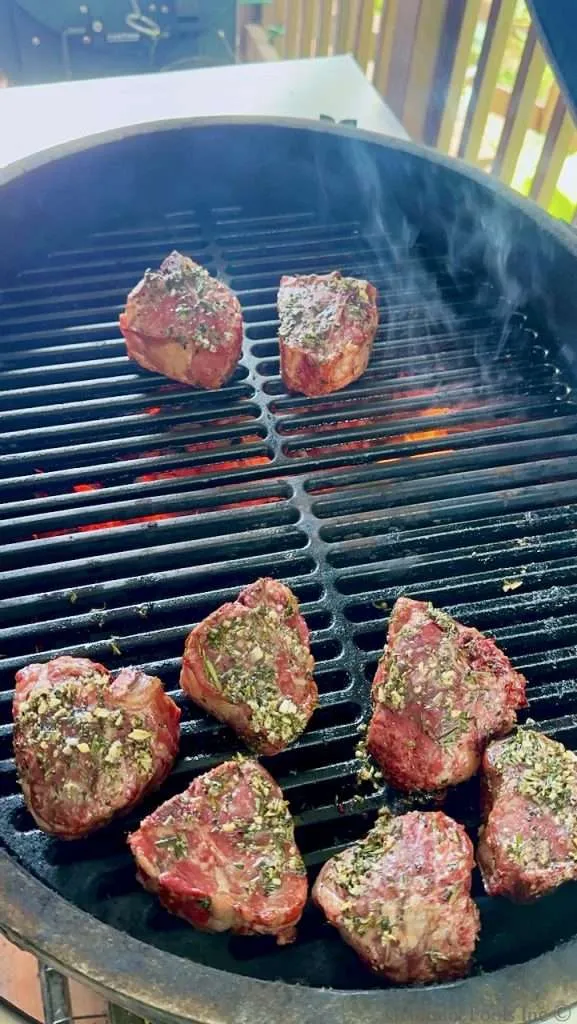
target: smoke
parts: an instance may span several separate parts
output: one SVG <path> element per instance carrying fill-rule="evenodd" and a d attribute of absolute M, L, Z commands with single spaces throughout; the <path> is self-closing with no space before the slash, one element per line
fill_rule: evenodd
<path fill-rule="evenodd" d="M 400 343 L 409 368 L 413 365 L 417 375 L 425 371 L 428 376 L 439 375 L 442 369 L 438 342 L 440 338 L 451 338 L 459 328 L 455 310 L 445 295 L 442 283 L 436 275 L 432 262 L 420 243 L 419 223 L 409 220 L 397 199 L 394 188 L 388 188 L 370 148 L 361 144 L 352 146 L 352 173 L 356 188 L 362 198 L 365 216 L 361 226 L 361 236 L 369 262 L 374 268 L 372 279 L 378 290 L 382 316 L 378 339 L 385 351 Z"/>
<path fill-rule="evenodd" d="M 443 371 L 450 363 L 453 380 L 459 368 L 484 387 L 513 379 L 504 369 L 504 360 L 524 332 L 524 344 L 533 340 L 527 333 L 527 307 L 546 298 L 538 293 L 548 239 L 543 239 L 538 260 L 530 247 L 522 247 L 523 217 L 511 204 L 475 183 L 432 161 L 354 141 L 348 150 L 347 169 L 355 191 L 361 199 L 364 212 L 361 235 L 370 258 L 383 309 L 381 339 L 385 347 L 402 339 L 408 366 L 421 367 L 423 354 L 429 355 L 428 374 L 442 384 Z"/>

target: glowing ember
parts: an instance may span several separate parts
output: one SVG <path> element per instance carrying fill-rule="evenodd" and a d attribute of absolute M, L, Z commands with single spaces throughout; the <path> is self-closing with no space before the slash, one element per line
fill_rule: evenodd
<path fill-rule="evenodd" d="M 451 413 L 458 413 L 473 408 L 478 408 L 478 403 L 470 402 L 448 407 L 428 407 L 424 409 L 408 411 L 404 409 L 384 415 L 376 415 L 368 417 L 346 418 L 328 423 L 323 423 L 311 425 L 285 425 L 282 432 L 294 435 L 305 433 L 320 433 L 369 427 L 382 425 L 400 420 L 405 420 L 410 417 L 427 418 L 438 418 Z"/>
<path fill-rule="evenodd" d="M 184 449 L 188 452 L 200 452 L 218 449 L 223 449 L 223 442 L 220 440 L 208 440 L 201 442 L 186 445 Z M 230 447 L 225 442 L 224 447 Z"/>
<path fill-rule="evenodd" d="M 443 438 L 448 436 L 452 432 L 448 429 L 440 429 L 433 429 L 400 435 L 397 439 L 404 442 L 419 441 L 425 441 L 437 438 Z M 453 434 L 455 431 L 453 428 Z"/>
<path fill-rule="evenodd" d="M 329 455 L 333 456 L 341 452 L 360 451 L 401 443 L 418 443 L 453 436 L 471 431 L 479 431 L 508 425 L 523 421 L 521 417 L 496 420 L 457 424 L 446 428 L 434 428 L 403 434 L 359 440 L 323 446 L 311 447 L 286 451 L 291 458 L 321 457 Z M 421 457 L 432 454 L 428 453 L 421 453 Z"/>
<path fill-rule="evenodd" d="M 204 513 L 212 513 L 250 507 L 254 507 L 278 502 L 282 500 L 279 496 L 267 496 L 233 502 L 226 502 L 210 508 L 202 508 L 196 507 L 172 512 L 151 514 L 146 516 L 132 517 L 121 520 L 111 520 L 78 526 L 71 529 L 63 529 L 32 534 L 33 539 L 37 540 L 69 535 L 73 533 L 81 533 L 116 528 L 131 525 L 173 519 L 184 516 L 197 515 Z"/>
<path fill-rule="evenodd" d="M 421 398 L 430 397 L 438 392 L 438 387 L 430 387 L 432 388 L 413 389 L 409 389 L 393 392 L 391 397 L 394 399 Z"/>
<path fill-rule="evenodd" d="M 291 404 L 286 404 L 286 399 L 278 406 L 274 402 L 272 406 L 273 410 L 284 416 L 298 416 L 304 412 L 308 415 L 346 411 L 347 406 L 356 406 L 359 401 L 359 395 L 354 392 L 344 392 L 332 401 L 307 401 L 305 406 L 302 401 Z M 401 390 L 392 392 L 389 396 L 377 396 L 395 399 L 430 398 L 438 393 L 439 389 L 436 385 L 430 388 Z M 363 400 L 370 401 L 370 395 L 362 395 Z"/>
<path fill-rule="evenodd" d="M 416 414 L 421 417 L 436 417 L 445 415 L 456 412 L 462 411 L 468 408 L 474 408 L 477 403 L 471 402 L 467 403 L 462 403 L 456 406 L 434 407 L 429 407 L 423 410 L 417 411 Z"/>
<path fill-rule="evenodd" d="M 205 441 L 191 444 L 185 446 L 187 452 L 201 452 L 205 449 L 210 450 L 217 448 L 229 448 L 233 446 L 232 442 L 220 440 Z M 253 443 L 263 440 L 259 435 L 254 434 L 244 436 L 237 440 L 237 443 Z"/>
<path fill-rule="evenodd" d="M 288 432 L 295 435 L 312 432 L 317 433 L 331 432 L 341 430 L 363 428 L 384 422 L 388 417 L 361 417 L 311 425 L 284 426 L 283 433 Z"/>
<path fill-rule="evenodd" d="M 147 482 L 159 480 L 165 480 L 189 477 L 206 476 L 212 476 L 217 472 L 225 472 L 236 469 L 245 469 L 256 466 L 268 464 L 270 460 L 268 456 L 257 456 L 249 459 L 237 459 L 201 466 L 179 468 L 155 472 L 139 476 L 136 482 Z"/>
<path fill-rule="evenodd" d="M 443 449 L 437 449 L 421 453 L 417 453 L 409 456 L 410 459 L 419 459 L 428 458 L 432 456 L 444 455 L 455 452 L 458 449 L 452 448 L 445 448 Z"/>

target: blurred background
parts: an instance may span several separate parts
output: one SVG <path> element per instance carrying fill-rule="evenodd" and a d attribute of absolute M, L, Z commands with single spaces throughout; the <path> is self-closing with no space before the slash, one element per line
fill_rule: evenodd
<path fill-rule="evenodd" d="M 0 85 L 14 86 L 108 75 L 133 74 L 228 64 L 240 60 L 274 60 L 352 52 L 371 81 L 413 138 L 468 160 L 533 198 L 555 216 L 572 222 L 577 211 L 577 130 L 541 43 L 539 30 L 524 0 L 266 0 L 260 3 L 223 0 L 0 0 Z"/>
<path fill-rule="evenodd" d="M 109 75 L 127 74 L 230 63 L 235 60 L 235 35 L 237 0 L 160 0 L 154 2 L 131 0 L 94 0 L 84 3 L 79 0 L 0 0 L 0 65 L 8 81 L 14 84 L 26 84 Z"/>

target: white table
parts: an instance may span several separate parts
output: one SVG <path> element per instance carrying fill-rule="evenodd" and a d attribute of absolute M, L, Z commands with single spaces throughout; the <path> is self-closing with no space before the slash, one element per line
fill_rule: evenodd
<path fill-rule="evenodd" d="M 42 162 L 47 151 L 74 143 L 96 134 L 121 130 L 135 125 L 174 119 L 253 115 L 301 118 L 317 120 L 322 113 L 336 120 L 355 119 L 359 127 L 399 138 L 408 138 L 405 131 L 350 55 L 325 58 L 239 65 L 146 75 L 107 78 L 42 85 L 17 87 L 0 90 L 0 183 L 13 177 L 23 166 L 30 167 Z"/>

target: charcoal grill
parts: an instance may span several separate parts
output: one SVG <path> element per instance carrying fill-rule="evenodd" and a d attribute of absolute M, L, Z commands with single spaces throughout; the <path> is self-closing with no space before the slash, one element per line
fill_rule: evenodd
<path fill-rule="evenodd" d="M 19 167 L 0 190 L 3 249 L 0 255 L 1 429 L 0 838 L 1 927 L 11 939 L 145 1017 L 202 1024 L 334 1021 L 527 1021 L 577 1002 L 577 886 L 571 885 L 527 908 L 488 898 L 474 879 L 483 927 L 473 975 L 462 983 L 408 991 L 385 986 L 369 975 L 312 908 L 306 912 L 297 944 L 280 949 L 264 940 L 201 935 L 165 912 L 137 886 L 124 838 L 143 813 L 240 748 L 232 733 L 186 702 L 177 690 L 184 635 L 199 620 L 261 574 L 273 574 L 295 589 L 311 629 L 322 706 L 300 742 L 267 763 L 291 802 L 311 878 L 326 857 L 365 833 L 383 801 L 402 811 L 398 795 L 358 784 L 355 750 L 368 706 L 368 686 L 384 639 L 388 610 L 401 592 L 432 601 L 494 636 L 529 679 L 530 716 L 549 734 L 577 748 L 577 532 L 577 407 L 574 399 L 577 249 L 572 233 L 520 198 L 464 166 L 412 146 L 340 126 L 235 120 L 146 126 L 42 156 L 34 168 Z M 15 669 L 62 652 L 85 654 L 115 669 L 133 663 L 159 675 L 184 712 L 181 758 L 159 794 L 125 820 L 75 844 L 52 840 L 35 829 L 18 791 L 11 749 L 10 703 Z M 230 383 L 218 393 L 199 393 L 145 372 L 127 361 L 116 321 L 128 288 L 174 246 L 195 257 L 238 291 L 247 325 L 244 358 Z M 275 293 L 281 273 L 337 269 L 370 278 L 379 290 L 382 322 L 368 372 L 342 393 L 312 400 L 286 394 L 279 377 Z M 450 794 L 447 810 L 476 833 L 478 796 L 473 782 Z"/>

